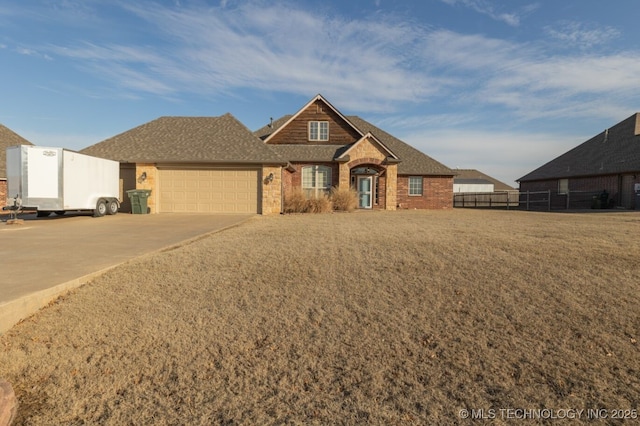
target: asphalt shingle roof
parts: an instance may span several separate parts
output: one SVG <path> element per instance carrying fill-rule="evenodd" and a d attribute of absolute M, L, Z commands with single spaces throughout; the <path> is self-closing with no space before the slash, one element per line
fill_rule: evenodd
<path fill-rule="evenodd" d="M 232 115 L 228 113 L 218 117 L 161 117 L 81 150 L 84 154 L 130 163 L 141 162 L 160 163 L 164 162 L 225 163 L 266 163 L 283 164 L 287 163 L 271 147 L 266 145 Z"/>
<path fill-rule="evenodd" d="M 421 175 L 439 175 L 450 176 L 455 175 L 454 171 L 425 154 L 363 119 L 357 116 L 346 116 L 347 120 L 363 134 L 371 133 L 399 158 L 398 173 L 406 175 L 410 174 Z M 300 144 L 296 145 L 271 145 L 277 152 L 290 161 L 315 161 L 330 162 L 343 153 L 350 145 L 340 147 L 332 146 Z M 293 116 L 286 115 L 273 122 L 272 126 L 267 125 L 254 132 L 258 137 L 263 139 L 283 125 Z"/>
<path fill-rule="evenodd" d="M 455 172 L 446 166 L 399 139 L 357 116 L 347 116 L 347 119 L 363 133 L 369 132 L 377 138 L 401 160 L 398 166 L 398 174 L 431 175 L 454 176 Z"/>
<path fill-rule="evenodd" d="M 492 177 L 475 169 L 453 169 L 457 174 L 454 178 L 454 184 L 471 183 L 474 183 L 469 181 L 475 180 L 487 182 L 494 184 L 494 190 L 499 191 L 505 191 L 514 190 L 516 189 Z"/>
<path fill-rule="evenodd" d="M 22 137 L 3 125 L 0 124 L 0 179 L 6 179 L 6 148 L 17 145 L 33 145 L 31 142 Z"/>
<path fill-rule="evenodd" d="M 636 135 L 640 118 L 640 112 L 632 116 L 565 153 L 519 179 L 519 182 L 587 176 L 592 176 L 633 172 L 640 172 L 640 135 Z"/>

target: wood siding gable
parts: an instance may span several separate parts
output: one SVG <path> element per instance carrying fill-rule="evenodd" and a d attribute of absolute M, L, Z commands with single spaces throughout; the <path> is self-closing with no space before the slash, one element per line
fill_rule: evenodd
<path fill-rule="evenodd" d="M 307 145 L 347 145 L 358 141 L 363 135 L 343 116 L 325 100 L 319 95 L 318 95 L 279 129 L 266 139 L 264 143 L 278 145 L 288 144 Z M 308 123 L 311 121 L 325 121 L 329 123 L 329 141 L 309 141 L 308 134 Z"/>

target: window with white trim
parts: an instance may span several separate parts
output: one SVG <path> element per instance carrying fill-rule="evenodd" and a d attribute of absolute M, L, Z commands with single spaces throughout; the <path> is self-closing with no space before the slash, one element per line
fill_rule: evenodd
<path fill-rule="evenodd" d="M 329 193 L 332 181 L 332 170 L 330 167 L 318 165 L 306 166 L 302 168 L 302 188 L 305 194 L 309 198 L 315 198 Z"/>
<path fill-rule="evenodd" d="M 558 182 L 558 194 L 562 195 L 567 194 L 569 190 L 568 179 L 559 179 Z"/>
<path fill-rule="evenodd" d="M 310 121 L 308 124 L 308 137 L 309 141 L 329 141 L 329 121 Z"/>
<path fill-rule="evenodd" d="M 409 179 L 408 186 L 408 190 L 409 196 L 421 196 L 423 193 L 423 181 L 421 176 L 410 176 Z"/>

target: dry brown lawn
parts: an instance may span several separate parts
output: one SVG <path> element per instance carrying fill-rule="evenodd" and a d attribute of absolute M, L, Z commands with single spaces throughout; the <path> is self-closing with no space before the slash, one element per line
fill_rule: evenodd
<path fill-rule="evenodd" d="M 456 210 L 452 211 L 410 211 L 257 217 L 241 226 L 120 266 L 58 301 L 0 337 L 0 375 L 14 384 L 20 404 L 18 424 L 442 424 L 465 423 L 460 410 L 479 410 L 499 424 L 512 422 L 506 409 L 547 410 L 609 410 L 608 423 L 615 409 L 637 410 L 640 397 L 640 218 L 639 212 L 586 214 Z M 584 411 L 577 423 L 590 421 Z"/>

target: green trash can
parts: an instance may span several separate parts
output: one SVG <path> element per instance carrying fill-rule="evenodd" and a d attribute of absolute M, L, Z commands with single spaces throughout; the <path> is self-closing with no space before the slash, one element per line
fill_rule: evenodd
<path fill-rule="evenodd" d="M 147 200 L 151 193 L 151 190 L 141 189 L 135 189 L 126 191 L 129 198 L 131 202 L 132 210 L 132 214 L 147 214 Z"/>

